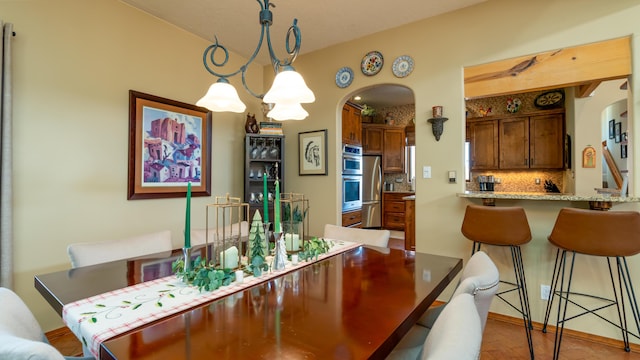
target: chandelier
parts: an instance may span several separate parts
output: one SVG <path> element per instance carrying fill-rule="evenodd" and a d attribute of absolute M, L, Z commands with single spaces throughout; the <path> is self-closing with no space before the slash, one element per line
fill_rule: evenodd
<path fill-rule="evenodd" d="M 244 112 L 247 106 L 241 101 L 235 88 L 229 83 L 228 78 L 241 73 L 242 83 L 247 92 L 267 104 L 273 104 L 271 110 L 267 113 L 267 117 L 277 120 L 301 120 L 307 117 L 308 113 L 302 108 L 301 103 L 311 103 L 315 101 L 315 97 L 300 74 L 296 72 L 292 65 L 299 52 L 301 43 L 301 34 L 297 24 L 297 19 L 294 20 L 286 35 L 286 49 L 288 57 L 282 60 L 277 58 L 271 44 L 269 29 L 272 23 L 273 18 L 270 7 L 276 7 L 267 0 L 256 0 L 261 6 L 259 17 L 261 28 L 261 35 L 257 46 L 254 52 L 245 64 L 235 71 L 225 74 L 216 72 L 212 67 L 221 68 L 228 62 L 229 52 L 223 45 L 219 44 L 217 37 L 215 37 L 215 42 L 206 48 L 203 55 L 203 63 L 207 71 L 219 79 L 212 84 L 206 94 L 195 104 L 216 112 Z M 274 81 L 269 91 L 264 94 L 257 94 L 248 87 L 245 76 L 248 65 L 253 62 L 260 50 L 265 36 L 271 63 L 276 74 Z M 223 51 L 224 61 L 218 61 L 213 57 L 218 50 Z M 295 44 L 291 49 L 290 36 L 294 36 Z"/>

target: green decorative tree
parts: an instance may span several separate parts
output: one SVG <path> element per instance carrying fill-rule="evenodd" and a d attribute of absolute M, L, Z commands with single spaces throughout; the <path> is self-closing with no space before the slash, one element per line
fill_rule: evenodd
<path fill-rule="evenodd" d="M 249 261 L 248 268 L 252 271 L 254 276 L 260 276 L 263 270 L 268 270 L 268 265 L 265 261 L 265 254 L 267 241 L 265 235 L 261 216 L 258 210 L 256 210 L 251 226 L 249 234 L 248 251 L 248 255 Z"/>

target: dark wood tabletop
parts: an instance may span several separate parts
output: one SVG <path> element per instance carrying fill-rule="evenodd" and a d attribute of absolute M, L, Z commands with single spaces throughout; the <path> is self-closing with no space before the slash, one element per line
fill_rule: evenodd
<path fill-rule="evenodd" d="M 351 359 L 384 358 L 421 315 L 462 269 L 461 259 L 394 249 L 384 249 L 362 246 L 334 256 L 220 299 L 147 325 L 104 342 L 101 349 L 101 359 L 179 359 L 202 358 L 231 359 Z M 123 261 L 37 276 L 35 280 L 36 287 L 55 309 L 60 312 L 64 304 L 104 292 L 124 287 L 145 280 L 170 274 L 171 259 L 159 260 Z"/>

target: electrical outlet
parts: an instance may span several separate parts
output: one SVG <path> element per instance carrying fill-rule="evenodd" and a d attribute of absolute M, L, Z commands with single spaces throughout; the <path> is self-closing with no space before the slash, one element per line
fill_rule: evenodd
<path fill-rule="evenodd" d="M 549 300 L 550 298 L 550 286 L 548 285 L 541 285 L 541 300 Z"/>

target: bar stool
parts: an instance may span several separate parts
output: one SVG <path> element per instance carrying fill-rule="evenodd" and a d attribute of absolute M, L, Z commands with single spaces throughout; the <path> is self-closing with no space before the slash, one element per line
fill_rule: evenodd
<path fill-rule="evenodd" d="M 621 329 L 623 338 L 625 351 L 629 352 L 629 333 L 639 339 L 639 335 L 629 332 L 627 325 L 625 302 L 625 294 L 628 299 L 639 334 L 640 328 L 638 305 L 627 265 L 626 257 L 640 253 L 640 213 L 633 211 L 602 211 L 567 208 L 562 208 L 558 215 L 552 232 L 548 238 L 549 242 L 558 247 L 552 280 L 552 298 L 548 301 L 543 328 L 545 333 L 554 299 L 558 297 L 557 321 L 554 348 L 554 359 L 558 359 L 565 321 L 587 314 L 592 314 Z M 570 292 L 576 253 L 586 255 L 606 257 L 613 290 L 614 299 L 580 293 Z M 577 303 L 576 296 L 602 300 L 606 304 L 592 309 Z M 616 305 L 619 323 L 617 324 L 595 312 Z M 585 311 L 567 318 L 567 303 L 572 303 Z M 614 275 L 611 264 L 614 257 L 617 270 L 617 279 Z M 567 252 L 571 252 L 571 262 L 567 271 Z M 556 291 L 559 282 L 560 289 Z"/>
<path fill-rule="evenodd" d="M 529 242 L 532 238 L 528 221 L 523 208 L 519 207 L 496 207 L 490 206 L 468 205 L 466 209 L 461 229 L 463 235 L 473 242 L 472 255 L 479 250 L 482 244 L 500 246 L 506 246 L 510 248 L 515 275 L 515 283 L 501 280 L 501 282 L 510 285 L 510 288 L 500 291 L 495 295 L 522 315 L 531 358 L 534 359 L 534 354 L 531 331 L 533 329 L 524 268 L 520 246 Z M 513 304 L 502 295 L 518 290 L 519 306 Z"/>

